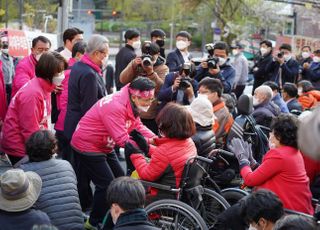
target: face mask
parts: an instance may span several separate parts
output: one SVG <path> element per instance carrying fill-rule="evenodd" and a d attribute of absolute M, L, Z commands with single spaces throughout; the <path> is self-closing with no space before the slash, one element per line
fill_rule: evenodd
<path fill-rule="evenodd" d="M 287 55 L 289 54 L 285 55 L 284 56 L 285 61 L 287 61 L 291 59 L 291 55 Z"/>
<path fill-rule="evenodd" d="M 258 100 L 256 97 L 253 97 L 253 106 L 256 106 L 260 104 L 259 98 Z"/>
<path fill-rule="evenodd" d="M 271 149 L 276 148 L 275 144 L 270 140 L 270 137 L 268 142 L 269 144 L 269 148 Z"/>
<path fill-rule="evenodd" d="M 2 49 L 2 51 L 4 54 L 8 54 L 9 49 Z"/>
<path fill-rule="evenodd" d="M 106 68 L 108 64 L 108 56 L 106 56 L 102 61 L 102 68 Z"/>
<path fill-rule="evenodd" d="M 219 60 L 218 65 L 221 66 L 225 64 L 227 60 L 224 58 L 219 57 Z"/>
<path fill-rule="evenodd" d="M 163 47 L 165 45 L 165 41 L 163 40 L 156 40 L 156 44 L 160 45 L 159 46 L 159 47 Z"/>
<path fill-rule="evenodd" d="M 249 229 L 247 230 L 256 230 L 258 229 L 250 224 Z"/>
<path fill-rule="evenodd" d="M 302 58 L 306 59 L 310 57 L 310 53 L 308 52 L 302 52 L 301 57 L 302 55 Z"/>
<path fill-rule="evenodd" d="M 264 47 L 260 48 L 260 51 L 262 55 L 265 55 L 268 51 L 268 49 L 266 48 L 262 48 Z"/>
<path fill-rule="evenodd" d="M 137 107 L 140 111 L 147 112 L 150 106 L 137 106 Z"/>
<path fill-rule="evenodd" d="M 140 41 L 135 41 L 132 43 L 132 47 L 135 49 L 140 49 L 141 45 L 141 41 L 139 40 Z"/>
<path fill-rule="evenodd" d="M 38 54 L 35 56 L 35 58 L 38 62 L 40 58 L 41 57 L 42 53 Z"/>
<path fill-rule="evenodd" d="M 184 41 L 178 41 L 176 42 L 176 46 L 179 50 L 183 50 L 188 47 L 188 43 Z"/>
<path fill-rule="evenodd" d="M 53 77 L 52 82 L 53 84 L 57 86 L 61 85 L 61 84 L 65 77 L 64 72 L 62 72 L 58 74 Z"/>
<path fill-rule="evenodd" d="M 303 93 L 303 89 L 299 87 L 298 90 L 298 95 L 301 95 Z"/>
<path fill-rule="evenodd" d="M 239 51 L 235 49 L 233 49 L 232 52 L 232 53 L 235 57 L 238 53 L 239 55 Z"/>
<path fill-rule="evenodd" d="M 316 56 L 313 57 L 313 62 L 319 63 L 320 61 L 320 57 Z"/>

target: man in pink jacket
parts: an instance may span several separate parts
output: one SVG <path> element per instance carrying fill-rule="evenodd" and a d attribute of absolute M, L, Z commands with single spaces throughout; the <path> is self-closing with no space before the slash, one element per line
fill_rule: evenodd
<path fill-rule="evenodd" d="M 51 47 L 51 43 L 49 39 L 43 36 L 38 36 L 32 40 L 32 43 L 31 54 L 20 60 L 16 68 L 12 86 L 12 93 L 11 98 L 17 93 L 19 89 L 23 86 L 30 80 L 35 77 L 35 67 L 38 61 L 43 53 L 48 51 Z"/>
<path fill-rule="evenodd" d="M 134 129 L 138 131 L 149 140 L 156 136 L 142 124 L 138 114 L 142 111 L 147 111 L 154 99 L 154 92 L 155 84 L 147 78 L 143 77 L 138 77 L 116 94 L 107 96 L 99 100 L 81 119 L 72 137 L 71 144 L 75 154 L 77 164 L 78 190 L 81 198 L 81 184 L 86 182 L 84 178 L 87 178 L 95 184 L 95 190 L 92 209 L 89 219 L 85 226 L 88 229 L 93 226 L 97 226 L 102 220 L 107 209 L 107 202 L 101 202 L 105 199 L 108 186 L 115 177 L 123 176 L 124 173 L 113 150 L 115 144 L 123 148 L 127 142 L 137 145 L 130 137 L 129 135 Z"/>

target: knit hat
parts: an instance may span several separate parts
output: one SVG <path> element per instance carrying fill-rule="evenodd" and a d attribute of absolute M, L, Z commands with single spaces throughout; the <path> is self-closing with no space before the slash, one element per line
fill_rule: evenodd
<path fill-rule="evenodd" d="M 213 107 L 211 103 L 206 96 L 199 95 L 197 98 L 195 98 L 188 108 L 188 109 L 192 116 L 194 121 L 195 122 L 202 126 L 206 126 L 213 125 L 215 116 L 214 115 L 213 111 Z"/>
<path fill-rule="evenodd" d="M 39 197 L 42 185 L 42 181 L 39 175 L 33 172 L 25 172 L 20 169 L 10 169 L 0 176 L 0 209 L 9 212 L 18 212 L 26 210 L 32 207 Z"/>

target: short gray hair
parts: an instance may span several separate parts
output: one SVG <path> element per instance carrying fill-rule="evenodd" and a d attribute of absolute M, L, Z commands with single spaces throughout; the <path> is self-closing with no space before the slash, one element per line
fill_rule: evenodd
<path fill-rule="evenodd" d="M 86 50 L 86 53 L 91 54 L 96 51 L 102 51 L 106 48 L 107 48 L 109 44 L 109 40 L 105 37 L 101 35 L 95 34 L 91 36 L 88 42 Z"/>
<path fill-rule="evenodd" d="M 273 92 L 271 88 L 272 87 L 270 87 L 266 85 L 262 85 L 255 89 L 255 91 L 257 91 L 258 93 L 258 91 L 266 96 L 266 98 L 269 102 L 271 100 L 273 96 Z"/>

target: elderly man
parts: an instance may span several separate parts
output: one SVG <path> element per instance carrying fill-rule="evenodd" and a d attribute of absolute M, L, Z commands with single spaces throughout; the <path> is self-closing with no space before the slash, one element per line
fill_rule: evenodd
<path fill-rule="evenodd" d="M 262 85 L 255 89 L 254 93 L 253 102 L 254 111 L 253 111 L 252 115 L 256 121 L 257 124 L 262 125 L 268 127 L 270 127 L 271 122 L 272 118 L 279 115 L 280 114 L 280 110 L 278 106 L 274 104 L 271 100 L 273 96 L 273 94 L 272 90 L 269 86 L 265 85 Z"/>

